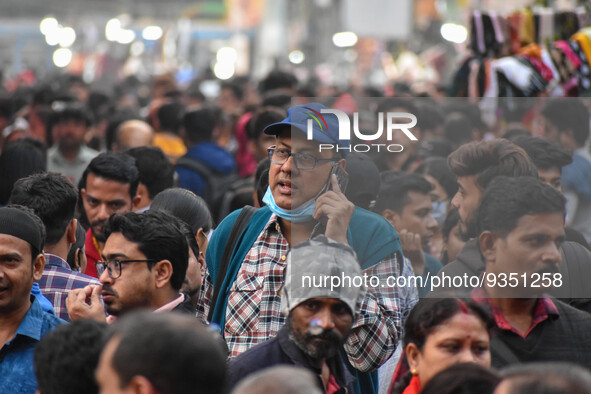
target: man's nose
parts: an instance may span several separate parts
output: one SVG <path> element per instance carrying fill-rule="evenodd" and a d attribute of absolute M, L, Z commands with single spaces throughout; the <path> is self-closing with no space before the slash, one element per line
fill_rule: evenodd
<path fill-rule="evenodd" d="M 106 204 L 100 204 L 98 209 L 97 218 L 97 219 L 102 220 L 106 220 L 110 217 L 111 213 Z"/>
<path fill-rule="evenodd" d="M 460 199 L 461 199 L 459 191 L 454 195 L 454 196 L 451 201 L 452 206 L 456 208 L 457 209 L 459 209 L 460 205 Z"/>
<path fill-rule="evenodd" d="M 333 315 L 329 307 L 321 309 L 316 315 L 315 318 L 319 323 L 320 326 L 325 330 L 331 330 L 335 328 L 335 324 Z"/>
<path fill-rule="evenodd" d="M 294 168 L 295 167 L 294 162 L 294 157 L 290 155 L 284 164 L 282 165 L 281 169 L 284 173 L 285 172 L 291 173 L 292 169 L 292 164 Z"/>
<path fill-rule="evenodd" d="M 434 219 L 431 213 L 430 212 L 427 216 L 427 229 L 434 231 L 437 229 L 438 225 L 437 221 Z"/>
<path fill-rule="evenodd" d="M 544 253 L 544 259 L 545 261 L 555 263 L 553 264 L 560 265 L 562 262 L 562 256 L 560 246 L 553 242 L 550 242 Z"/>
<path fill-rule="evenodd" d="M 100 278 L 98 278 L 101 283 L 101 284 L 110 283 L 112 282 L 112 278 L 110 276 L 108 272 L 108 270 L 105 266 L 105 269 L 99 277 Z"/>

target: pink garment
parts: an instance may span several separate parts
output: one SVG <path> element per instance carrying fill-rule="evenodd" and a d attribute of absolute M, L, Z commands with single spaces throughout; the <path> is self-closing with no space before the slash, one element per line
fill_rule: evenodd
<path fill-rule="evenodd" d="M 184 300 L 184 295 L 180 293 L 179 297 L 172 301 L 162 306 L 154 311 L 155 313 L 162 312 L 171 311 L 177 306 L 181 304 Z"/>
<path fill-rule="evenodd" d="M 542 76 L 546 81 L 550 81 L 552 80 L 554 76 L 552 70 L 541 60 L 537 58 L 532 56 L 526 55 L 525 58 L 527 58 L 530 63 L 539 71 Z"/>
<path fill-rule="evenodd" d="M 177 306 L 181 304 L 184 300 L 184 295 L 180 293 L 180 296 L 174 300 L 168 303 L 153 311 L 155 313 L 171 311 Z M 117 317 L 113 315 L 110 315 L 106 317 L 106 322 L 110 325 L 114 323 L 117 319 Z"/>
<path fill-rule="evenodd" d="M 573 51 L 566 41 L 555 41 L 554 46 L 560 49 L 565 55 L 573 65 L 577 70 L 581 65 L 580 59 L 578 57 Z"/>
<path fill-rule="evenodd" d="M 236 154 L 236 159 L 237 167 L 239 170 L 239 176 L 243 178 L 252 175 L 256 168 L 257 163 L 253 154 L 248 151 L 248 137 L 246 131 L 246 126 L 248 122 L 252 117 L 253 113 L 249 112 L 240 117 L 237 122 L 235 132 L 235 138 L 238 143 L 238 150 Z"/>

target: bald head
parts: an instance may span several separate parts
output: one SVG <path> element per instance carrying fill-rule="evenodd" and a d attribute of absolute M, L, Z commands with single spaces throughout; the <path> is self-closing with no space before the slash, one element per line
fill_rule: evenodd
<path fill-rule="evenodd" d="M 113 145 L 112 150 L 117 151 L 122 151 L 131 148 L 146 146 L 151 146 L 154 138 L 154 131 L 148 123 L 140 120 L 130 120 L 121 124 L 117 130 L 115 143 Z"/>
<path fill-rule="evenodd" d="M 244 378 L 232 392 L 232 394 L 295 394 L 299 393 L 318 394 L 322 393 L 318 385 L 316 376 L 310 371 L 301 367 L 286 365 L 281 365 L 265 369 Z"/>

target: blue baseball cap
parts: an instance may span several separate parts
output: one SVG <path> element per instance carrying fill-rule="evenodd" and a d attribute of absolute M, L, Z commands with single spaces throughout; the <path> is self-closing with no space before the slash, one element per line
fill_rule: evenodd
<path fill-rule="evenodd" d="M 337 144 L 341 153 L 342 151 L 345 156 L 349 153 L 350 140 L 343 139 L 339 139 L 339 123 L 336 115 L 328 113 L 322 114 L 320 110 L 329 108 L 319 103 L 309 103 L 309 104 L 293 106 L 287 110 L 287 117 L 280 122 L 275 123 L 268 126 L 263 130 L 265 134 L 272 135 L 277 135 L 288 127 L 297 129 L 304 133 L 307 133 L 308 125 L 308 120 L 312 120 L 312 136 L 314 141 L 321 143 Z"/>

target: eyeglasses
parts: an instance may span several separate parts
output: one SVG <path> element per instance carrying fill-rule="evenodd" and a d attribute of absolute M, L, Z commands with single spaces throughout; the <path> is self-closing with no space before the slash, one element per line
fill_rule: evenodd
<path fill-rule="evenodd" d="M 299 153 L 293 153 L 285 149 L 279 148 L 272 146 L 267 149 L 269 160 L 275 164 L 282 165 L 286 163 L 290 156 L 293 158 L 293 161 L 296 168 L 302 170 L 310 170 L 314 169 L 319 162 L 334 162 L 338 160 L 334 158 L 326 159 L 320 159 L 314 156 L 309 154 Z"/>
<path fill-rule="evenodd" d="M 121 275 L 121 265 L 125 263 L 140 262 L 145 262 L 149 264 L 157 261 L 153 259 L 133 260 L 120 260 L 114 259 L 106 262 L 104 261 L 96 261 L 95 265 L 97 272 L 99 278 L 106 269 L 111 279 L 118 279 Z"/>

